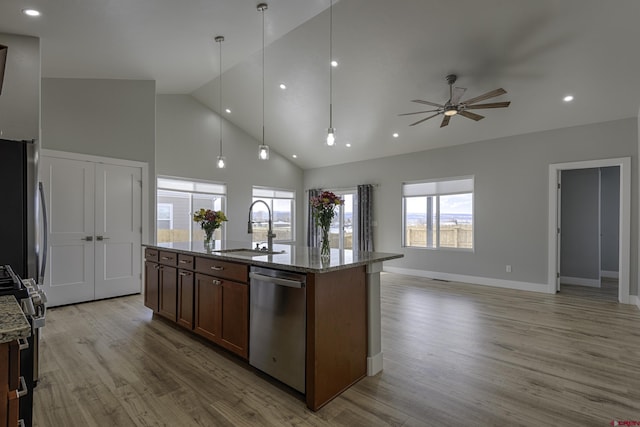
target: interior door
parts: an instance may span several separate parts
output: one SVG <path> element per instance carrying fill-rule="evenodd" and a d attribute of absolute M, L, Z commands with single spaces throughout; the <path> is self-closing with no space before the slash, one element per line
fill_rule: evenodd
<path fill-rule="evenodd" d="M 46 157 L 41 157 L 40 174 L 44 189 L 46 203 L 48 208 L 49 234 L 48 245 L 49 263 L 44 280 L 44 288 L 51 306 L 94 300 L 94 186 L 95 166 L 92 162 Z"/>
<path fill-rule="evenodd" d="M 96 164 L 95 177 L 95 261 L 95 298 L 99 299 L 141 292 L 141 237 L 142 233 L 141 220 L 141 169 L 137 167 L 103 164 Z"/>

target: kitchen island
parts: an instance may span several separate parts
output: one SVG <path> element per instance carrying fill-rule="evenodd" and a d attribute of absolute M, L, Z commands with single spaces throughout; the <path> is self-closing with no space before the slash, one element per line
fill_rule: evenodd
<path fill-rule="evenodd" d="M 164 243 L 156 245 L 145 245 L 145 305 L 158 314 L 198 334 L 247 360 L 252 350 L 249 344 L 250 269 L 257 267 L 304 275 L 306 332 L 305 343 L 304 390 L 307 406 L 315 411 L 366 375 L 374 375 L 382 370 L 380 310 L 380 276 L 383 261 L 400 258 L 401 254 L 382 253 L 332 249 L 330 258 L 322 260 L 318 248 L 283 245 L 274 245 L 272 252 L 266 253 L 251 248 L 247 242 L 216 241 L 214 249 L 205 249 L 203 242 Z"/>

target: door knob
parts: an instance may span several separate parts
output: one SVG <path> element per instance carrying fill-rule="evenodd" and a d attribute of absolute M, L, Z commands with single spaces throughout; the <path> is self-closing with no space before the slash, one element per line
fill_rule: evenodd
<path fill-rule="evenodd" d="M 96 236 L 96 240 L 99 241 L 101 241 L 109 239 L 110 238 L 102 236 L 98 235 L 100 236 Z"/>
<path fill-rule="evenodd" d="M 93 236 L 87 236 L 81 239 L 82 240 L 89 241 L 93 241 Z"/>

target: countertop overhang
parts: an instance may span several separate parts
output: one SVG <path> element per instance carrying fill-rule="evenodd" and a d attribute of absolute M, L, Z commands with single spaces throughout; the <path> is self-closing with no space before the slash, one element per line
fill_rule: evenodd
<path fill-rule="evenodd" d="M 281 244 L 274 244 L 273 250 L 284 252 L 273 254 L 264 254 L 233 252 L 218 252 L 231 249 L 252 249 L 251 243 L 225 240 L 217 240 L 213 250 L 206 250 L 202 241 L 178 242 L 151 244 L 143 244 L 146 247 L 175 252 L 188 252 L 194 255 L 253 265 L 307 273 L 323 273 L 367 265 L 403 257 L 403 254 L 332 249 L 328 259 L 321 258 L 319 248 Z"/>
<path fill-rule="evenodd" d="M 31 335 L 31 327 L 26 318 L 19 304 L 13 295 L 0 296 L 0 343 L 9 342 L 21 338 L 25 338 Z"/>

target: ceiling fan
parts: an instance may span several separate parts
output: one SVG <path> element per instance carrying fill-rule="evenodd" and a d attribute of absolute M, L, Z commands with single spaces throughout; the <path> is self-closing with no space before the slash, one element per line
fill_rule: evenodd
<path fill-rule="evenodd" d="M 451 117 L 458 115 L 477 121 L 485 117 L 467 110 L 490 108 L 504 108 L 510 106 L 510 101 L 479 104 L 475 103 L 507 93 L 503 88 L 496 89 L 479 96 L 464 101 L 460 101 L 467 88 L 453 87 L 452 85 L 457 81 L 457 76 L 453 74 L 445 76 L 449 85 L 450 99 L 444 104 L 440 104 L 422 100 L 412 100 L 412 102 L 433 106 L 438 108 L 431 110 L 399 114 L 399 116 L 404 116 L 436 112 L 436 113 L 409 125 L 412 126 L 419 124 L 442 113 L 444 116 L 440 127 L 448 126 Z"/>

